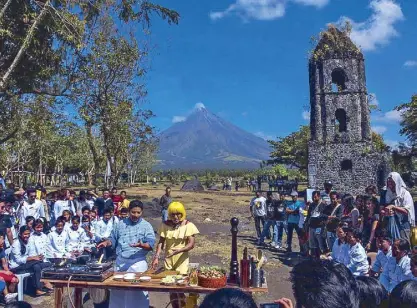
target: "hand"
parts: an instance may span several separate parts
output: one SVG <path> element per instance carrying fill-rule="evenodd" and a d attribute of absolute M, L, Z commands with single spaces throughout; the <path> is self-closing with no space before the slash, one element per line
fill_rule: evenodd
<path fill-rule="evenodd" d="M 181 249 L 179 248 L 172 248 L 171 251 L 172 252 L 165 257 L 167 260 L 167 258 L 171 258 L 171 257 L 180 253 L 181 253 Z"/>
<path fill-rule="evenodd" d="M 367 251 L 371 249 L 371 243 L 368 243 L 365 248 L 366 252 Z"/>
<path fill-rule="evenodd" d="M 157 257 L 155 257 L 152 262 L 152 266 L 151 264 L 153 270 L 156 270 L 158 268 L 159 262 L 159 258 Z"/>
<path fill-rule="evenodd" d="M 40 260 L 43 260 L 44 259 L 44 255 L 42 254 L 39 255 Z"/>
<path fill-rule="evenodd" d="M 100 243 L 96 246 L 97 248 L 98 249 L 105 248 L 108 246 L 107 243 L 108 245 L 107 241 L 104 241 Z"/>
<path fill-rule="evenodd" d="M 280 306 L 280 307 L 287 308 L 293 308 L 293 304 L 291 300 L 287 298 L 282 298 L 276 301 L 274 302 L 281 305 Z"/>
<path fill-rule="evenodd" d="M 85 247 L 87 248 L 84 248 L 85 251 L 89 253 L 93 252 L 92 251 L 91 248 Z"/>
<path fill-rule="evenodd" d="M 142 248 L 143 244 L 140 240 L 138 243 L 134 243 L 128 245 L 131 247 Z"/>

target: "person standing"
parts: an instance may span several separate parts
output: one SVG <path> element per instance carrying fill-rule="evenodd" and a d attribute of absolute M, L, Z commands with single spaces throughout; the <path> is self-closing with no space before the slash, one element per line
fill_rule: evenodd
<path fill-rule="evenodd" d="M 162 217 L 162 221 L 163 223 L 167 221 L 168 219 L 168 207 L 171 202 L 172 202 L 171 193 L 171 189 L 170 187 L 166 187 L 165 193 L 160 199 L 161 213 Z"/>
<path fill-rule="evenodd" d="M 31 216 L 37 219 L 41 217 L 45 217 L 44 207 L 42 202 L 41 201 L 36 199 L 36 190 L 34 189 L 28 189 L 27 192 L 28 200 L 23 202 L 23 204 L 19 211 L 19 225 L 22 226 L 26 224 L 25 218 L 29 216 Z"/>
<path fill-rule="evenodd" d="M 336 192 L 332 191 L 330 194 L 330 202 L 323 211 L 323 213 L 327 218 L 326 226 L 327 232 L 327 240 L 328 248 L 332 248 L 335 241 L 337 237 L 336 232 L 337 227 L 341 221 L 342 215 L 343 213 L 342 208 L 338 200 L 338 196 Z"/>
<path fill-rule="evenodd" d="M 300 212 L 302 209 L 302 202 L 298 201 L 298 192 L 294 191 L 290 194 L 292 201 L 287 203 L 286 209 L 287 219 L 287 226 L 288 230 L 287 237 L 287 251 L 288 253 L 292 252 L 292 243 L 293 231 L 295 230 L 299 238 L 302 234 L 300 228 L 299 230 Z"/>
<path fill-rule="evenodd" d="M 386 197 L 387 205 L 385 208 L 386 212 L 390 213 L 389 220 L 390 237 L 394 240 L 400 238 L 406 240 L 410 244 L 410 229 L 415 226 L 415 212 L 413 199 L 404 182 L 400 175 L 396 172 L 392 172 L 388 175 L 387 184 L 387 190 Z"/>
<path fill-rule="evenodd" d="M 313 202 L 309 205 L 306 223 L 308 227 L 309 233 L 309 247 L 311 251 L 311 255 L 313 258 L 320 259 L 320 255 L 325 253 L 327 249 L 325 242 L 327 236 L 326 232 L 325 223 L 325 219 L 322 214 L 326 206 L 326 204 L 322 202 L 321 195 L 320 191 L 313 191 L 312 196 Z"/>
<path fill-rule="evenodd" d="M 271 243 L 271 247 L 278 249 L 280 248 L 280 244 L 278 244 L 279 239 L 278 231 L 277 218 L 279 218 L 278 210 L 281 204 L 278 200 L 273 199 L 272 191 L 267 191 L 266 208 L 266 220 L 260 239 L 260 244 L 262 245 L 264 244 L 264 240 L 267 236 L 270 230 L 271 226 L 273 227 L 273 238 Z M 281 232 L 281 239 L 282 237 L 282 230 Z"/>
<path fill-rule="evenodd" d="M 178 202 L 172 202 L 168 208 L 169 221 L 163 222 L 159 230 L 160 238 L 152 264 L 152 268 L 156 270 L 158 266 L 160 257 L 163 247 L 165 247 L 165 253 L 164 270 L 174 270 L 178 272 L 182 275 L 188 273 L 189 257 L 189 252 L 195 247 L 195 236 L 199 234 L 197 227 L 191 222 L 186 219 L 186 212 L 182 203 Z M 170 301 L 176 300 L 183 301 L 185 297 L 183 293 L 170 293 Z M 176 308 L 183 307 L 177 302 L 173 302 L 173 307 Z"/>
<path fill-rule="evenodd" d="M 62 216 L 64 211 L 67 210 L 73 215 L 76 214 L 76 210 L 74 204 L 70 199 L 69 201 L 69 191 L 65 189 L 62 189 L 59 193 L 59 200 L 57 200 L 54 204 L 54 215 L 55 219 L 58 219 L 58 217 Z"/>
<path fill-rule="evenodd" d="M 129 217 L 116 224 L 109 239 L 97 245 L 97 249 L 113 246 L 116 250 L 116 270 L 119 272 L 129 272 L 144 273 L 148 268 L 146 258 L 147 254 L 152 251 L 155 243 L 155 235 L 151 224 L 142 218 L 143 212 L 143 203 L 138 200 L 130 201 L 129 210 Z M 145 308 L 149 307 L 149 301 L 148 292 L 136 291 L 132 291 L 110 290 L 110 308 L 123 308 L 138 307 Z"/>
<path fill-rule="evenodd" d="M 255 227 L 257 235 L 257 242 L 259 246 L 261 243 L 261 235 L 264 227 L 266 214 L 266 201 L 265 197 L 262 196 L 260 191 L 257 191 L 255 197 L 251 200 L 250 204 L 250 208 L 251 214 L 254 219 L 255 223 Z"/>

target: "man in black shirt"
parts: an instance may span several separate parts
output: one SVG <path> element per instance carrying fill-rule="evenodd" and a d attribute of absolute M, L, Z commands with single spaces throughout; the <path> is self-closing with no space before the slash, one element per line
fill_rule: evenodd
<path fill-rule="evenodd" d="M 280 249 L 282 244 L 282 240 L 285 217 L 286 202 L 285 204 L 284 200 L 285 196 L 281 195 L 279 200 L 273 199 L 272 191 L 267 191 L 266 210 L 267 214 L 266 218 L 266 222 L 263 231 L 261 235 L 261 244 L 265 243 L 264 242 L 264 238 L 268 235 L 270 227 L 273 226 L 273 239 L 271 243 L 271 246 L 277 249 Z"/>
<path fill-rule="evenodd" d="M 162 221 L 165 222 L 168 220 L 168 207 L 171 202 L 172 202 L 171 193 L 171 188 L 167 186 L 165 194 L 160 198 L 160 202 L 162 218 Z"/>
<path fill-rule="evenodd" d="M 325 202 L 322 202 L 321 195 L 320 191 L 313 191 L 312 196 L 313 202 L 309 205 L 308 212 L 305 224 L 309 231 L 309 247 L 311 251 L 311 256 L 314 258 L 319 259 L 321 254 L 326 252 L 327 248 L 325 243 L 326 237 L 325 220 L 327 219 L 323 216 L 323 212 L 326 206 Z"/>
<path fill-rule="evenodd" d="M 0 232 L 3 232 L 7 237 L 10 247 L 13 243 L 13 234 L 11 228 L 13 227 L 10 215 L 6 215 L 6 206 L 5 201 L 7 201 L 3 198 L 0 198 Z"/>

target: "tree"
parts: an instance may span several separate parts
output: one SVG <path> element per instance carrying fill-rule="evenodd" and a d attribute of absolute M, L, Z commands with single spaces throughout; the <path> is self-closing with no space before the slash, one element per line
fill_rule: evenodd
<path fill-rule="evenodd" d="M 269 142 L 273 150 L 270 155 L 271 159 L 268 164 L 281 164 L 293 166 L 298 168 L 303 171 L 307 169 L 308 159 L 308 142 L 310 139 L 310 130 L 309 126 L 305 125 L 300 127 L 299 131 L 292 133 L 285 137 L 279 137 L 277 141 L 269 140 Z"/>
<path fill-rule="evenodd" d="M 406 136 L 407 140 L 413 148 L 417 148 L 417 93 L 411 97 L 411 101 L 407 103 L 399 105 L 396 110 L 402 113 L 402 119 L 400 123 L 401 127 L 400 134 Z"/>

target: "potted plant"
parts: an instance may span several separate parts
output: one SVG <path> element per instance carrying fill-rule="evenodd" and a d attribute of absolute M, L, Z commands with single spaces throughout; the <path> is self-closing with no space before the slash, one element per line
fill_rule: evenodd
<path fill-rule="evenodd" d="M 202 287 L 209 288 L 221 288 L 225 286 L 227 281 L 226 272 L 225 270 L 217 266 L 202 266 L 199 271 L 198 274 L 198 285 Z"/>

